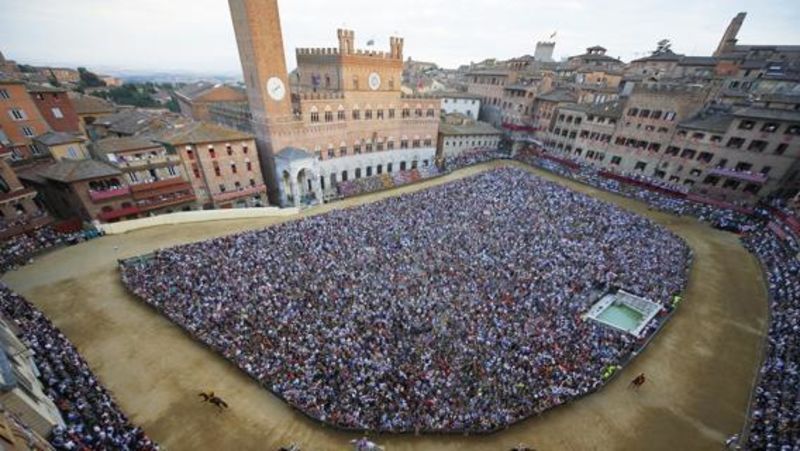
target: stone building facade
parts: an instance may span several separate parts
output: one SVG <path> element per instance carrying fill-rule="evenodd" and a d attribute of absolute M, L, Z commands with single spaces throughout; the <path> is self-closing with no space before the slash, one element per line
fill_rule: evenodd
<path fill-rule="evenodd" d="M 68 95 L 66 90 L 62 89 L 45 86 L 28 84 L 27 89 L 34 103 L 52 131 L 58 132 L 75 133 L 81 132 L 80 121 L 71 100 Z"/>
<path fill-rule="evenodd" d="M 477 95 L 464 92 L 448 92 L 440 94 L 442 114 L 462 114 L 474 120 L 478 120 L 481 109 L 481 98 Z"/>
<path fill-rule="evenodd" d="M 0 77 L 0 144 L 11 153 L 11 160 L 16 163 L 24 163 L 29 161 L 37 155 L 37 150 L 32 139 L 50 130 L 50 126 L 40 112 L 23 82 Z"/>
<path fill-rule="evenodd" d="M 57 427 L 64 427 L 65 423 L 52 399 L 48 397 L 42 384 L 39 380 L 39 371 L 33 358 L 33 351 L 15 335 L 15 324 L 0 315 L 0 405 L 12 413 L 29 427 L 38 435 L 44 437 L 49 436 L 52 430 Z M 5 441 L 1 441 L 2 449 L 6 449 Z"/>
<path fill-rule="evenodd" d="M 297 49 L 298 70 L 291 81 L 287 72 L 277 0 L 229 0 L 261 161 L 272 198 L 286 205 L 311 197 L 322 202 L 317 193 L 334 189 L 343 176 L 354 177 L 358 173 L 377 172 L 376 164 L 409 165 L 425 160 L 433 161 L 441 106 L 438 98 L 402 95 L 401 89 L 403 66 L 403 38 L 391 37 L 389 52 L 356 49 L 354 31 L 338 30 L 338 48 Z M 275 155 L 290 147 L 312 154 L 317 163 L 277 171 Z"/>
<path fill-rule="evenodd" d="M 179 106 L 181 114 L 191 118 L 197 121 L 212 121 L 212 115 L 210 109 L 218 104 L 235 103 L 247 102 L 247 98 L 246 94 L 242 89 L 231 86 L 219 84 L 215 85 L 210 83 L 200 82 L 201 83 L 192 84 L 180 89 L 175 92 L 175 97 Z"/>
<path fill-rule="evenodd" d="M 37 192 L 30 188 L 24 187 L 9 163 L 10 154 L 6 152 L 0 152 L 0 239 L 6 239 L 16 235 L 22 234 L 46 225 L 52 222 L 51 218 L 36 200 Z"/>
<path fill-rule="evenodd" d="M 254 137 L 250 134 L 208 123 L 195 123 L 161 135 L 156 140 L 166 146 L 169 155 L 177 155 L 183 165 L 183 171 L 191 184 L 199 205 L 206 209 L 218 208 L 258 207 L 267 205 L 266 189 Z"/>
<path fill-rule="evenodd" d="M 78 160 L 66 159 L 44 166 L 40 166 L 20 172 L 20 178 L 40 193 L 49 210 L 56 216 L 63 219 L 79 218 L 84 221 L 114 222 L 125 219 L 135 219 L 139 217 L 140 211 L 131 197 L 129 188 L 124 179 L 120 170 L 111 164 L 89 159 Z"/>
<path fill-rule="evenodd" d="M 497 149 L 503 136 L 502 131 L 485 122 L 478 121 L 459 113 L 444 116 L 440 127 L 438 141 L 437 157 L 444 158 L 454 157 L 471 150 L 484 149 Z"/>
<path fill-rule="evenodd" d="M 610 171 L 658 180 L 686 193 L 729 202 L 754 204 L 759 198 L 770 195 L 789 196 L 800 190 L 800 108 L 795 108 L 800 103 L 786 104 L 784 108 L 767 108 L 763 105 L 736 107 L 708 103 L 709 88 L 665 83 L 638 85 L 630 98 L 600 105 L 567 105 L 560 107 L 544 145 L 548 150 L 566 157 L 580 160 Z"/>
<path fill-rule="evenodd" d="M 108 138 L 95 143 L 95 152 L 100 159 L 107 161 L 119 169 L 134 201 L 143 216 L 162 212 L 185 211 L 196 208 L 196 197 L 192 186 L 188 181 L 180 155 L 174 151 L 170 151 L 160 144 L 150 140 L 135 138 Z"/>

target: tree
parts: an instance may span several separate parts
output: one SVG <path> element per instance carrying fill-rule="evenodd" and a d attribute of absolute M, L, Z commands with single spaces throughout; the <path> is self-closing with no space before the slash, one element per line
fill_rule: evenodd
<path fill-rule="evenodd" d="M 35 73 L 39 71 L 34 67 L 29 65 L 23 64 L 19 64 L 18 67 L 21 73 Z"/>
<path fill-rule="evenodd" d="M 657 43 L 657 47 L 653 54 L 656 55 L 670 53 L 672 53 L 670 40 L 666 39 L 662 39 Z"/>
<path fill-rule="evenodd" d="M 102 80 L 95 74 L 89 71 L 83 67 L 79 67 L 78 71 L 80 75 L 80 85 L 83 87 L 103 87 L 107 84 Z"/>
<path fill-rule="evenodd" d="M 124 105 L 128 105 L 145 108 L 154 108 L 160 106 L 148 92 L 148 88 L 133 84 L 126 84 L 120 87 L 114 87 L 106 92 L 97 93 L 97 95 L 112 101 L 117 104 Z"/>
<path fill-rule="evenodd" d="M 166 105 L 166 106 L 171 112 L 180 113 L 180 107 L 178 103 L 174 97 L 172 97 Z"/>

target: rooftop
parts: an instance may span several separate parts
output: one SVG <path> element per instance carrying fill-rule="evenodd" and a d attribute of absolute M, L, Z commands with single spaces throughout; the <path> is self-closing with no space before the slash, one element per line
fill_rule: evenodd
<path fill-rule="evenodd" d="M 104 154 L 129 151 L 149 149 L 161 147 L 159 144 L 149 140 L 135 137 L 126 137 L 122 138 L 109 138 L 96 142 L 96 148 L 99 152 Z"/>
<path fill-rule="evenodd" d="M 787 110 L 781 109 L 772 109 L 757 107 L 747 107 L 735 111 L 733 116 L 761 119 L 769 119 L 787 121 L 800 122 L 800 111 Z"/>
<path fill-rule="evenodd" d="M 678 126 L 681 128 L 706 131 L 718 133 L 725 133 L 729 127 L 734 118 L 729 109 L 715 108 L 711 107 L 702 111 L 693 117 L 681 122 Z"/>
<path fill-rule="evenodd" d="M 577 102 L 577 96 L 569 90 L 561 88 L 557 88 L 541 95 L 537 96 L 537 100 L 541 100 L 557 102 Z"/>
<path fill-rule="evenodd" d="M 36 176 L 43 178 L 65 183 L 70 183 L 74 182 L 118 175 L 122 174 L 117 168 L 107 163 L 94 160 L 77 160 L 65 159 L 56 163 L 34 170 Z M 23 178 L 31 178 L 23 176 Z"/>
<path fill-rule="evenodd" d="M 204 122 L 195 122 L 186 126 L 169 131 L 161 135 L 157 140 L 172 145 L 177 145 L 201 143 L 210 143 L 252 139 L 254 135 L 218 125 Z"/>
<path fill-rule="evenodd" d="M 204 95 L 218 88 L 225 88 L 236 92 L 241 95 L 241 100 L 246 100 L 246 94 L 244 90 L 235 86 L 220 84 L 215 84 L 203 81 L 187 85 L 176 91 L 177 95 L 190 100 L 197 100 Z"/>
<path fill-rule="evenodd" d="M 443 92 L 436 93 L 440 98 L 447 98 L 468 99 L 481 99 L 482 96 L 472 93 L 464 92 L 447 91 Z"/>
<path fill-rule="evenodd" d="M 35 138 L 35 140 L 49 146 L 59 145 L 86 141 L 86 138 L 80 135 L 63 132 L 54 132 L 47 132 Z"/>
<path fill-rule="evenodd" d="M 135 109 L 125 110 L 97 119 L 93 125 L 100 125 L 108 127 L 111 131 L 122 134 L 132 135 L 146 128 L 153 117 L 151 114 Z"/>
<path fill-rule="evenodd" d="M 468 76 L 484 75 L 493 76 L 501 76 L 505 77 L 509 75 L 509 71 L 504 69 L 480 69 L 478 70 L 474 70 L 467 73 Z"/>
<path fill-rule="evenodd" d="M 619 100 L 600 103 L 582 104 L 575 105 L 570 108 L 575 109 L 580 109 L 588 115 L 591 115 L 604 117 L 617 118 L 621 117 L 624 109 L 624 102 Z"/>
<path fill-rule="evenodd" d="M 101 98 L 74 93 L 70 93 L 70 97 L 76 113 L 80 115 L 87 114 L 110 114 L 115 112 L 116 108 L 112 103 Z"/>
<path fill-rule="evenodd" d="M 462 117 L 461 123 L 456 123 L 446 121 L 441 122 L 439 129 L 440 133 L 445 136 L 487 135 L 500 135 L 502 132 L 486 122 L 475 121 Z M 457 116 L 455 119 L 459 119 Z"/>
<path fill-rule="evenodd" d="M 516 83 L 517 84 L 510 85 L 505 87 L 506 90 L 527 91 L 532 89 L 536 90 L 536 86 L 534 84 L 530 84 Z"/>
<path fill-rule="evenodd" d="M 685 66 L 715 66 L 717 63 L 717 58 L 710 56 L 683 56 L 678 63 L 678 65 Z"/>
<path fill-rule="evenodd" d="M 201 81 L 200 82 L 189 84 L 184 86 L 176 91 L 176 94 L 183 96 L 187 98 L 192 99 L 209 90 L 218 85 L 209 82 Z"/>
<path fill-rule="evenodd" d="M 67 92 L 66 89 L 45 85 L 32 83 L 26 83 L 26 88 L 28 92 L 33 93 L 52 92 L 50 93 L 61 92 Z"/>
<path fill-rule="evenodd" d="M 313 159 L 314 157 L 312 154 L 302 149 L 292 147 L 288 147 L 281 150 L 277 155 L 276 153 L 276 157 L 282 160 L 291 161 L 295 161 L 309 159 Z"/>
<path fill-rule="evenodd" d="M 679 61 L 684 55 L 674 53 L 672 50 L 667 49 L 666 51 L 658 52 L 654 52 L 649 56 L 637 59 L 632 61 L 632 63 L 639 62 L 666 62 Z"/>
<path fill-rule="evenodd" d="M 8 74 L 0 72 L 0 84 L 24 84 L 24 82 L 12 77 Z"/>

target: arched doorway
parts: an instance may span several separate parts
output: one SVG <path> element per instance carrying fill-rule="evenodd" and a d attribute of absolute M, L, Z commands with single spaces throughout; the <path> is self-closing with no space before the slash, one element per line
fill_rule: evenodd
<path fill-rule="evenodd" d="M 308 196 L 314 192 L 311 179 L 307 169 L 303 169 L 298 172 L 296 181 L 299 195 L 301 201 L 304 201 Z"/>
<path fill-rule="evenodd" d="M 293 195 L 291 184 L 291 177 L 288 171 L 283 171 L 282 178 L 282 183 L 283 191 L 286 197 L 289 202 L 294 202 Z"/>

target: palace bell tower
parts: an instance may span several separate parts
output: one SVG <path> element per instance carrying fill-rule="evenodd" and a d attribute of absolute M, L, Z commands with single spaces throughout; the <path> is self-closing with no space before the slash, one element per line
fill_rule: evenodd
<path fill-rule="evenodd" d="M 268 186 L 275 187 L 274 154 L 281 151 L 272 147 L 272 135 L 281 123 L 291 122 L 293 115 L 291 93 L 286 64 L 278 4 L 278 0 L 229 0 L 229 4 L 241 61 L 251 112 L 253 116 L 253 129 L 255 133 L 261 162 Z M 270 192 L 270 198 L 275 199 L 276 192 Z"/>

